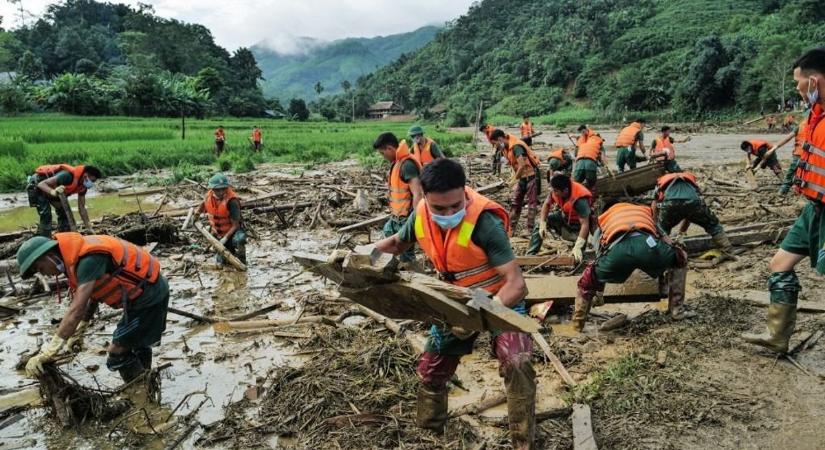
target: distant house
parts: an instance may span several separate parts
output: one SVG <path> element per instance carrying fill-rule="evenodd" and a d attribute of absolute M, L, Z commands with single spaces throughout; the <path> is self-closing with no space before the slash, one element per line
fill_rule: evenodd
<path fill-rule="evenodd" d="M 266 109 L 265 111 L 264 109 L 264 113 L 268 118 L 281 119 L 286 117 L 286 116 L 283 112 L 277 111 L 270 109 Z"/>
<path fill-rule="evenodd" d="M 447 113 L 447 106 L 443 103 L 439 103 L 428 109 L 428 113 L 434 117 L 441 118 L 445 118 Z"/>
<path fill-rule="evenodd" d="M 404 110 L 401 106 L 392 101 L 382 101 L 374 104 L 369 107 L 367 113 L 369 119 L 384 119 L 389 117 L 403 114 Z"/>

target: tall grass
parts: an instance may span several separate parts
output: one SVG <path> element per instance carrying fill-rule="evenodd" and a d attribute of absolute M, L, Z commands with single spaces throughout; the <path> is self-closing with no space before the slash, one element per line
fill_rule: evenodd
<path fill-rule="evenodd" d="M 126 175 L 143 169 L 178 168 L 176 176 L 191 171 L 189 166 L 216 164 L 239 172 L 252 170 L 257 162 L 296 162 L 311 164 L 353 158 L 370 165 L 380 163 L 380 158 L 372 148 L 372 143 L 378 134 L 389 130 L 404 138 L 410 123 L 380 122 L 361 122 L 350 124 L 319 122 L 304 123 L 256 119 L 212 119 L 204 120 L 186 119 L 186 140 L 181 140 L 181 119 L 104 117 L 82 117 L 48 114 L 4 118 L 0 130 L 0 192 L 22 190 L 26 177 L 39 165 L 57 163 L 97 165 L 106 175 Z M 447 151 L 459 154 L 471 139 L 471 135 L 440 132 L 426 125 L 424 130 Z M 214 128 L 223 124 L 226 134 L 226 156 L 217 162 L 214 153 Z M 251 155 L 249 136 L 254 125 L 262 127 L 264 145 L 261 154 Z"/>

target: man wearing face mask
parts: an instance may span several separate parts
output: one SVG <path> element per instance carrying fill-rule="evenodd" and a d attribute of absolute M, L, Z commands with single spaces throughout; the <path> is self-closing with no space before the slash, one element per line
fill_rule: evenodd
<path fill-rule="evenodd" d="M 745 341 L 782 354 L 787 353 L 790 339 L 795 327 L 798 297 L 802 288 L 794 268 L 807 256 L 819 274 L 825 274 L 825 199 L 825 98 L 822 93 L 825 88 L 825 46 L 805 52 L 794 64 L 794 76 L 798 92 L 811 106 L 805 125 L 804 143 L 794 178 L 794 189 L 808 199 L 798 218 L 782 242 L 780 248 L 769 263 L 771 274 L 768 280 L 770 295 L 766 333 L 741 335 Z"/>
<path fill-rule="evenodd" d="M 404 225 L 417 204 L 423 196 L 419 179 L 421 168 L 419 161 L 411 154 L 406 141 L 400 141 L 392 132 L 386 132 L 379 135 L 373 146 L 391 165 L 388 177 L 390 216 L 383 229 L 384 237 L 394 236 Z M 403 262 L 408 263 L 414 261 L 414 254 L 412 249 L 407 249 L 399 259 Z"/>
<path fill-rule="evenodd" d="M 424 198 L 398 233 L 377 243 L 375 248 L 386 253 L 400 254 L 417 242 L 435 267 L 440 279 L 458 286 L 484 289 L 494 296 L 492 300 L 526 315 L 524 298 L 527 293 L 526 285 L 513 254 L 507 234 L 509 219 L 503 207 L 468 188 L 464 171 L 459 163 L 448 159 L 440 159 L 427 166 L 420 177 Z M 418 363 L 417 372 L 421 381 L 418 393 L 417 425 L 442 434 L 447 420 L 447 383 L 455 372 L 461 357 L 471 353 L 477 334 L 453 327 L 433 325 L 425 350 Z M 499 372 L 504 379 L 507 396 L 510 433 L 514 449 L 532 449 L 535 423 L 535 373 L 531 362 L 532 340 L 528 334 L 517 332 L 493 332 L 493 351 L 500 363 Z"/>
<path fill-rule="evenodd" d="M 424 131 L 422 127 L 418 125 L 413 125 L 408 131 L 408 133 L 413 142 L 412 154 L 418 161 L 420 166 L 424 167 L 439 158 L 443 158 L 444 156 L 436 142 L 428 137 L 424 136 Z"/>
<path fill-rule="evenodd" d="M 16 254 L 22 278 L 29 278 L 35 272 L 48 276 L 66 275 L 72 294 L 71 303 L 55 334 L 26 365 L 27 376 L 35 377 L 43 373 L 43 364 L 52 361 L 63 348 L 70 350 L 82 347 L 83 334 L 94 315 L 99 303 L 103 302 L 116 309 L 123 309 L 123 315 L 114 332 L 108 350 L 107 367 L 113 371 L 118 371 L 125 382 L 129 382 L 151 367 L 152 355 L 151 346 L 159 342 L 164 330 L 169 297 L 167 280 L 161 275 L 159 261 L 143 248 L 114 237 L 102 235 L 83 236 L 78 233 L 55 233 L 54 239 L 36 236 L 23 243 Z"/>
<path fill-rule="evenodd" d="M 80 216 L 87 232 L 93 232 L 89 219 L 85 203 L 86 192 L 93 187 L 94 182 L 102 177 L 101 171 L 97 167 L 84 165 L 72 166 L 65 163 L 39 166 L 29 178 L 27 189 L 29 205 L 36 208 L 39 216 L 39 221 L 37 234 L 46 237 L 50 236 L 52 231 L 52 219 L 51 208 L 54 207 L 58 220 L 58 231 L 69 231 L 69 225 L 68 218 L 60 202 L 59 193 L 63 193 L 68 197 L 74 194 L 78 195 L 77 203 Z"/>
<path fill-rule="evenodd" d="M 540 160 L 527 144 L 514 136 L 497 129 L 493 132 L 492 136 L 513 170 L 513 175 L 507 184 L 513 185 L 510 213 L 511 233 L 515 233 L 519 218 L 524 204 L 527 206 L 527 229 L 532 231 L 538 211 L 538 198 L 540 194 Z"/>

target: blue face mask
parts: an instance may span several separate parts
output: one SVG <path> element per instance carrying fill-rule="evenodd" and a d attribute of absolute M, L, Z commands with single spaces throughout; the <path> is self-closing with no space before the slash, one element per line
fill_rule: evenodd
<path fill-rule="evenodd" d="M 85 178 L 83 182 L 83 184 L 86 189 L 90 189 L 92 188 L 94 184 L 90 179 L 86 178 Z"/>
<path fill-rule="evenodd" d="M 440 215 L 432 214 L 432 218 L 439 227 L 445 230 L 454 228 L 459 225 L 462 221 L 466 214 L 466 209 L 463 208 L 454 214 L 446 216 Z"/>

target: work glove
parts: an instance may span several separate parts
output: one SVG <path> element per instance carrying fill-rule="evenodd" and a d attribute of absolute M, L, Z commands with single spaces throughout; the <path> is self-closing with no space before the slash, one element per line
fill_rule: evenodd
<path fill-rule="evenodd" d="M 34 378 L 44 373 L 43 365 L 48 362 L 52 361 L 56 355 L 66 342 L 66 340 L 55 334 L 47 345 L 41 349 L 39 353 L 28 360 L 25 369 L 27 376 Z"/>
<path fill-rule="evenodd" d="M 86 320 L 79 322 L 78 326 L 72 336 L 66 340 L 66 348 L 70 351 L 76 353 L 80 352 L 83 347 L 83 343 L 84 333 L 89 324 Z"/>
<path fill-rule="evenodd" d="M 54 197 L 58 197 L 58 195 L 65 192 L 65 186 L 62 185 L 57 187 L 51 191 L 51 195 Z"/>
<path fill-rule="evenodd" d="M 546 220 L 540 220 L 539 223 L 539 235 L 542 240 L 546 238 L 548 230 L 547 229 L 547 225 Z"/>
<path fill-rule="evenodd" d="M 572 253 L 574 259 L 577 264 L 583 260 L 583 251 L 586 245 L 586 241 L 583 237 L 578 237 L 573 248 Z"/>

